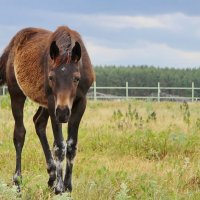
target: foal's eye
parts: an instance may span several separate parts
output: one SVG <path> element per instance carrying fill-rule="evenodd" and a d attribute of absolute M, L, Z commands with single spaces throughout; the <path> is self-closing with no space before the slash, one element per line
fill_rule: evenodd
<path fill-rule="evenodd" d="M 53 80 L 53 76 L 51 74 L 49 77 L 50 82 L 51 81 Z"/>
<path fill-rule="evenodd" d="M 79 77 L 74 77 L 73 81 L 75 82 L 73 83 L 77 83 L 81 80 L 80 79 Z"/>

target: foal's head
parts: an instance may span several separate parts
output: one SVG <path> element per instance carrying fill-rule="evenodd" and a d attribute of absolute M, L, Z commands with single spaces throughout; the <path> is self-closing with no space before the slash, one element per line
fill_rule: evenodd
<path fill-rule="evenodd" d="M 80 77 L 79 65 L 79 61 L 81 57 L 81 47 L 79 43 L 77 42 L 76 41 L 72 48 L 63 54 L 63 53 L 60 52 L 62 51 L 56 43 L 56 41 L 51 42 L 50 51 L 50 56 L 53 62 L 53 66 L 49 67 L 47 77 L 48 75 L 48 84 L 52 94 L 54 97 L 54 104 L 55 114 L 57 119 L 59 123 L 64 123 L 68 122 L 70 116 L 73 103 L 74 100 L 76 96 L 77 91 L 77 87 L 79 83 Z"/>

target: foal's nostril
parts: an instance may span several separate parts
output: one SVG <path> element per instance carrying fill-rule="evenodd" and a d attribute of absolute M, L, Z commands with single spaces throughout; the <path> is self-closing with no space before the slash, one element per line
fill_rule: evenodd
<path fill-rule="evenodd" d="M 67 122 L 69 118 L 70 112 L 69 108 L 67 107 L 61 108 L 63 107 L 58 106 L 56 110 L 56 116 L 59 122 L 63 123 Z"/>
<path fill-rule="evenodd" d="M 65 108 L 64 113 L 65 111 L 66 115 L 70 116 L 68 115 L 70 115 L 70 111 L 69 108 Z"/>

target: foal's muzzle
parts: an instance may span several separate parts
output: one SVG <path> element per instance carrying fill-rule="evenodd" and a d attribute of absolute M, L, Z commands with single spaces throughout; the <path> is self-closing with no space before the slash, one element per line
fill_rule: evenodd
<path fill-rule="evenodd" d="M 69 108 L 67 106 L 65 107 L 58 106 L 56 109 L 56 117 L 59 123 L 67 123 L 69 119 L 71 113 Z"/>

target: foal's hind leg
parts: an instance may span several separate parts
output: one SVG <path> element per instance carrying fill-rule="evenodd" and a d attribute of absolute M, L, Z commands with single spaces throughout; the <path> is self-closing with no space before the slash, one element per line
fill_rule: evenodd
<path fill-rule="evenodd" d="M 24 93 L 19 93 L 15 95 L 11 93 L 11 104 L 13 116 L 15 121 L 14 132 L 14 137 L 13 139 L 16 151 L 16 168 L 15 173 L 13 179 L 14 183 L 18 186 L 18 191 L 20 191 L 21 175 L 21 156 L 22 150 L 24 143 L 26 130 L 25 129 L 23 121 L 23 113 L 24 103 L 26 99 L 26 97 L 22 94 Z"/>
<path fill-rule="evenodd" d="M 48 183 L 49 187 L 52 187 L 56 178 L 56 166 L 53 159 L 49 146 L 48 141 L 46 135 L 46 128 L 49 116 L 48 110 L 44 108 L 40 107 L 39 108 L 34 116 L 33 120 L 35 125 L 36 132 L 39 138 L 45 155 L 47 166 L 47 170 L 49 174 L 49 179 Z"/>

